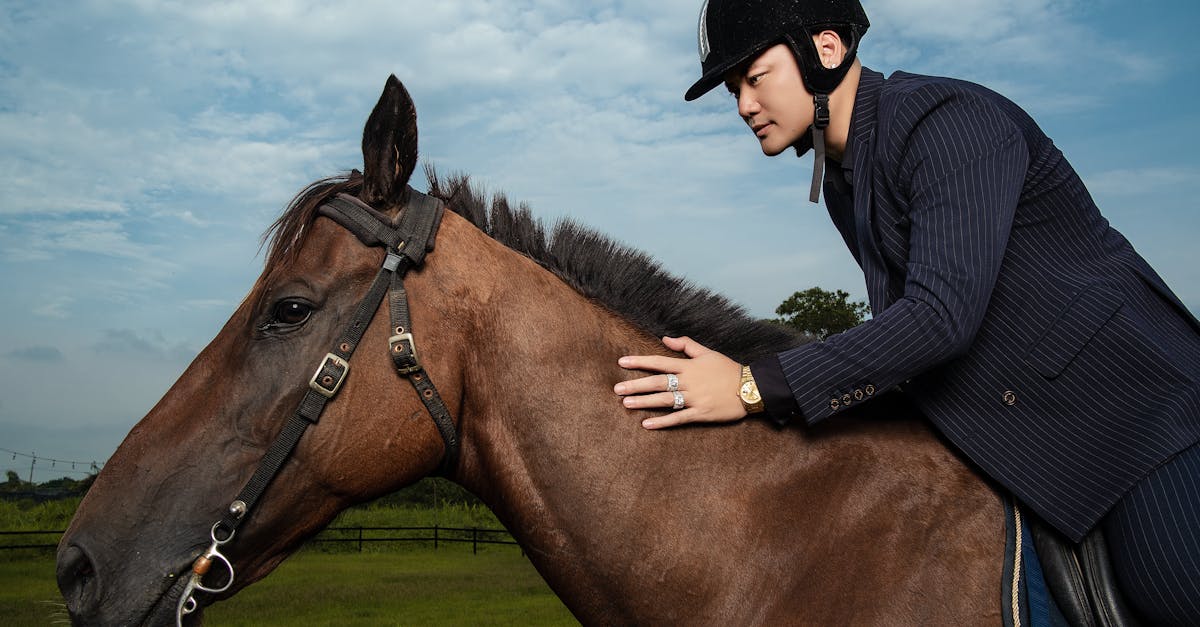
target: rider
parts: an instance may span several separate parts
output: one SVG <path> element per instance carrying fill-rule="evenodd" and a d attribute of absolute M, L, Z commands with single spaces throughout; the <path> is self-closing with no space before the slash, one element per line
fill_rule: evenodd
<path fill-rule="evenodd" d="M 1200 324 L 1122 235 L 1109 226 L 1069 162 L 1022 109 L 993 91 L 967 82 L 898 72 L 887 78 L 861 65 L 854 54 L 870 23 L 857 0 L 707 0 L 700 14 L 699 37 L 702 76 L 684 96 L 691 101 L 723 82 L 766 155 L 814 150 L 813 203 L 823 186 L 828 212 L 864 272 L 874 318 L 858 327 L 744 366 L 687 338 L 663 338 L 664 345 L 685 357 L 627 356 L 620 366 L 660 373 L 616 385 L 626 407 L 675 409 L 642 422 L 649 429 L 699 422 L 731 422 L 762 410 L 780 424 L 793 420 L 812 428 L 898 388 L 973 463 L 1075 542 L 1098 525 L 1108 540 L 1118 580 L 1137 611 L 1156 624 L 1200 624 L 1200 329 Z"/>

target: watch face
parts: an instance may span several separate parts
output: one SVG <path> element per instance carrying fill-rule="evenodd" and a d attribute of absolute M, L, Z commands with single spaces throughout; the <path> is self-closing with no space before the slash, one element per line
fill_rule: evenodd
<path fill-rule="evenodd" d="M 753 404 L 759 402 L 761 398 L 756 386 L 752 382 L 748 381 L 743 383 L 740 389 L 740 396 L 742 400 L 749 404 Z"/>

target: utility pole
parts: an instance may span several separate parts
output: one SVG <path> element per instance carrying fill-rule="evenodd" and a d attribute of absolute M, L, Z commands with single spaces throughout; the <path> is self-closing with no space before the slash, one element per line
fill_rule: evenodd
<path fill-rule="evenodd" d="M 34 467 L 36 463 L 36 453 L 33 453 L 31 460 L 31 465 L 29 473 L 29 482 L 32 490 L 33 481 L 32 480 Z"/>

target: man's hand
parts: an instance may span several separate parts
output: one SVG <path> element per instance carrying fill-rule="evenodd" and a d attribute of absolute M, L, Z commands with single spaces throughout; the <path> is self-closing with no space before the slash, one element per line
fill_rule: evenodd
<path fill-rule="evenodd" d="M 747 416 L 738 394 L 742 366 L 722 354 L 707 348 L 687 337 L 676 338 L 664 337 L 663 344 L 672 351 L 685 353 L 685 359 L 657 356 L 624 356 L 618 362 L 622 368 L 644 370 L 664 373 L 618 383 L 613 390 L 623 397 L 624 407 L 635 409 L 672 408 L 677 398 L 668 389 L 668 373 L 678 377 L 678 391 L 683 394 L 684 408 L 665 415 L 644 420 L 641 425 L 649 430 L 697 422 L 732 422 Z"/>

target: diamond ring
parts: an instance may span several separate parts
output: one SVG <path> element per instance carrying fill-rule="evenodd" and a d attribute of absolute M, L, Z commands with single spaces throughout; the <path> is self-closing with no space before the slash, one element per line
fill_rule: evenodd
<path fill-rule="evenodd" d="M 678 392 L 679 381 L 676 374 L 666 374 L 667 380 L 667 392 Z"/>
<path fill-rule="evenodd" d="M 673 391 L 674 399 L 674 403 L 671 410 L 677 410 L 681 409 L 685 407 L 684 396 L 682 392 L 678 391 Z"/>

